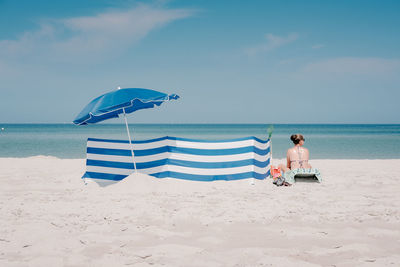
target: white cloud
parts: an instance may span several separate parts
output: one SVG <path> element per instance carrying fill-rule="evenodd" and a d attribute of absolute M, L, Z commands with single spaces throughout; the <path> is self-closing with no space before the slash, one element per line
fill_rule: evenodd
<path fill-rule="evenodd" d="M 280 36 L 269 33 L 265 35 L 266 42 L 263 44 L 246 49 L 246 53 L 250 55 L 253 55 L 264 52 L 268 52 L 288 44 L 293 42 L 297 40 L 300 36 L 296 33 L 292 33 L 286 36 Z"/>
<path fill-rule="evenodd" d="M 185 9 L 168 9 L 144 5 L 140 5 L 126 10 L 114 10 L 98 14 L 94 16 L 75 17 L 66 19 L 59 19 L 51 20 L 41 24 L 38 30 L 25 33 L 15 40 L 4 40 L 0 41 L 0 59 L 5 58 L 31 57 L 37 59 L 50 58 L 54 60 L 73 60 L 103 57 L 124 49 L 143 38 L 152 31 L 173 21 L 191 16 L 194 11 Z"/>
<path fill-rule="evenodd" d="M 325 47 L 325 45 L 321 44 L 316 44 L 311 47 L 313 49 L 319 49 Z"/>
<path fill-rule="evenodd" d="M 396 59 L 372 58 L 343 57 L 339 58 L 329 59 L 307 64 L 300 69 L 297 74 L 306 76 L 310 75 L 317 78 L 322 77 L 330 77 L 335 78 L 339 76 L 356 77 L 364 76 L 365 77 L 386 77 L 400 74 L 400 60 Z"/>
<path fill-rule="evenodd" d="M 26 32 L 21 35 L 17 40 L 0 40 L 0 54 L 3 58 L 12 57 L 10 58 L 17 56 L 24 57 L 36 49 L 39 43 L 44 42 L 45 39 L 51 38 L 54 34 L 54 27 L 51 25 L 42 24 L 39 29 L 33 32 Z"/>

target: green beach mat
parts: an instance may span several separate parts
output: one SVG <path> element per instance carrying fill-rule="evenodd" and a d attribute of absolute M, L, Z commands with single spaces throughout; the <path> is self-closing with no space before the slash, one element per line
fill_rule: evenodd
<path fill-rule="evenodd" d="M 322 177 L 318 169 L 314 168 L 309 169 L 299 168 L 300 169 L 296 169 L 285 172 L 284 175 L 285 181 L 291 184 L 295 183 L 295 176 L 298 175 L 298 176 L 303 178 L 306 177 L 310 177 L 314 176 L 317 178 L 318 182 L 322 182 Z"/>

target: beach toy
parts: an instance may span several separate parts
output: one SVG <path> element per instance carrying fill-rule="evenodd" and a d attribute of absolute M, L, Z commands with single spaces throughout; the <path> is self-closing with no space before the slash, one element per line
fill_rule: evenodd
<path fill-rule="evenodd" d="M 271 175 L 273 179 L 277 179 L 277 178 L 282 176 L 281 168 L 280 167 L 272 166 L 271 167 Z"/>

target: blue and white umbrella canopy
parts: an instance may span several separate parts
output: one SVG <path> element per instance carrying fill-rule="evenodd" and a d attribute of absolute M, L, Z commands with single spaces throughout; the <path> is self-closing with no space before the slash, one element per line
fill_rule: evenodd
<path fill-rule="evenodd" d="M 136 173 L 136 164 L 132 142 L 126 117 L 126 113 L 131 113 L 137 110 L 152 108 L 156 106 L 160 106 L 163 102 L 179 98 L 179 96 L 175 94 L 167 94 L 153 90 L 140 88 L 123 88 L 125 89 L 120 89 L 101 95 L 90 102 L 79 114 L 72 123 L 79 125 L 83 125 L 92 124 L 113 118 L 117 118 L 120 114 L 124 114 L 124 118 L 126 126 L 132 158 L 134 169 Z"/>
<path fill-rule="evenodd" d="M 90 102 L 79 114 L 72 123 L 79 125 L 83 125 L 97 123 L 112 118 L 116 118 L 119 114 L 126 113 L 131 113 L 137 110 L 151 108 L 159 106 L 164 102 L 174 99 L 175 100 L 179 98 L 179 96 L 175 94 L 167 94 L 153 90 L 138 88 L 123 88 L 125 89 L 120 89 L 101 95 Z"/>

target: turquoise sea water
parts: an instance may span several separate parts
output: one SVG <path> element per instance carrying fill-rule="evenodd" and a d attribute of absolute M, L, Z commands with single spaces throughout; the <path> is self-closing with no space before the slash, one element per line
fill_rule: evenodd
<path fill-rule="evenodd" d="M 284 158 L 287 148 L 291 147 L 290 135 L 294 133 L 302 133 L 306 138 L 305 147 L 309 148 L 312 159 L 400 159 L 400 125 L 371 125 L 305 124 L 274 124 L 274 131 L 272 137 L 273 158 Z M 127 139 L 125 124 L 101 124 L 85 126 L 77 126 L 70 124 L 0 124 L 0 157 L 26 157 L 40 155 L 53 156 L 61 158 L 85 158 L 86 148 L 86 141 L 88 137 L 115 139 Z M 136 140 L 160 137 L 165 135 L 198 139 L 216 140 L 229 139 L 250 136 L 266 139 L 269 124 L 130 124 L 130 130 Z"/>

